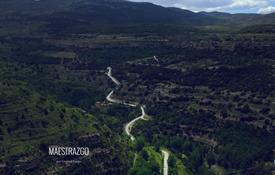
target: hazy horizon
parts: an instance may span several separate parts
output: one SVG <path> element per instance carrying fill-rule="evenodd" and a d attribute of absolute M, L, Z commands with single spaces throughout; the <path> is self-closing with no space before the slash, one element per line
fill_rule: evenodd
<path fill-rule="evenodd" d="M 150 2 L 159 5 L 167 7 L 175 7 L 193 11 L 194 12 L 198 12 L 203 11 L 212 12 L 216 11 L 220 12 L 233 13 L 252 13 L 265 14 L 274 13 L 275 11 L 275 0 L 130 0 L 128 1 L 139 2 Z"/>

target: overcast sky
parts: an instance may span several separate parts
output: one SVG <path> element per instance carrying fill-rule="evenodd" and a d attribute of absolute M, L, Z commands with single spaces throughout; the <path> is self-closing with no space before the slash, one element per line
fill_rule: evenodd
<path fill-rule="evenodd" d="M 141 2 L 151 2 L 160 5 L 170 7 L 177 7 L 194 11 L 217 11 L 235 13 L 258 13 L 265 14 L 275 12 L 275 0 L 132 0 L 130 1 Z"/>

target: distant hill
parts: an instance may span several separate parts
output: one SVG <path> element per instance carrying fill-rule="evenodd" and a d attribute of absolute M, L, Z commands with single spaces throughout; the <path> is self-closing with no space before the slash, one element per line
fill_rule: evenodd
<path fill-rule="evenodd" d="M 238 31 L 242 28 L 250 25 L 273 24 L 275 23 L 275 15 L 273 14 L 266 15 L 252 14 L 233 14 L 217 12 L 204 12 L 194 13 L 194 12 L 177 8 L 167 8 L 150 3 L 140 2 L 140 3 L 121 0 L 34 0 L 2 0 L 0 3 L 0 19 L 10 22 L 10 18 L 15 19 L 16 26 L 23 21 L 27 21 L 35 24 L 32 26 L 40 26 L 40 30 L 48 32 L 70 32 L 74 33 L 91 32 L 118 32 L 135 33 L 140 31 L 145 32 L 157 32 L 166 33 L 172 31 L 194 31 L 204 29 L 204 25 L 208 29 L 214 30 L 219 29 L 231 31 Z"/>
<path fill-rule="evenodd" d="M 0 14 L 11 14 L 18 13 L 27 15 L 38 16 L 48 14 L 53 15 L 57 17 L 62 17 L 66 15 L 71 18 L 81 18 L 82 20 L 86 20 L 96 22 L 107 23 L 115 23 L 119 22 L 126 23 L 137 23 L 135 22 L 144 23 L 154 22 L 163 23 L 161 22 L 169 23 L 173 23 L 177 22 L 187 24 L 197 24 L 195 25 L 213 23 L 215 20 L 211 17 L 202 14 L 198 14 L 190 11 L 176 8 L 166 8 L 149 3 L 138 3 L 121 0 L 58 0 L 60 1 L 52 0 L 4 0 L 0 2 Z"/>
<path fill-rule="evenodd" d="M 82 1 L 82 3 L 77 3 L 73 6 L 73 10 L 70 12 L 90 20 L 103 22 L 114 23 L 120 22 L 123 23 L 150 23 L 154 22 L 159 23 L 179 23 L 193 25 L 211 24 L 217 21 L 212 17 L 196 13 L 189 11 L 176 8 L 166 8 L 149 3 L 137 3 L 125 1 L 116 1 L 104 0 L 106 1 L 98 0 L 91 1 Z"/>
<path fill-rule="evenodd" d="M 269 14 L 265 15 L 257 14 L 250 13 L 252 14 L 234 14 L 219 12 L 200 12 L 200 14 L 206 15 L 223 20 L 224 24 L 237 24 L 243 26 L 261 24 L 274 24 L 275 22 L 275 14 Z"/>

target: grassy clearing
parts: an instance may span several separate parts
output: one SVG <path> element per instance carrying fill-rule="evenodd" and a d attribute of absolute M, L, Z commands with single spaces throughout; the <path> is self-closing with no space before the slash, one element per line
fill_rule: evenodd
<path fill-rule="evenodd" d="M 178 175 L 191 175 L 191 173 L 186 167 L 183 163 L 182 161 L 177 158 L 176 159 L 176 165 L 175 165 L 177 172 Z"/>
<path fill-rule="evenodd" d="M 211 169 L 214 173 L 216 175 L 224 175 L 225 173 L 225 171 L 223 167 L 217 165 L 213 165 L 212 164 Z"/>
<path fill-rule="evenodd" d="M 149 146 L 145 146 L 142 150 L 135 154 L 133 166 L 129 171 L 128 175 L 133 175 L 152 174 L 157 175 L 162 173 L 162 158 L 161 154 L 156 151 L 154 147 Z"/>

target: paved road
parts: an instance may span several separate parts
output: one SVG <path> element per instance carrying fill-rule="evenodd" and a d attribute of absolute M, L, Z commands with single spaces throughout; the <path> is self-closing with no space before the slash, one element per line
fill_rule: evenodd
<path fill-rule="evenodd" d="M 108 101 L 112 103 L 122 104 L 125 105 L 133 107 L 136 107 L 137 105 L 138 104 L 128 103 L 127 103 L 123 101 L 116 99 L 112 98 L 112 96 L 114 92 L 115 91 L 111 91 L 106 98 L 107 100 Z"/>
<path fill-rule="evenodd" d="M 108 72 L 106 73 L 107 75 L 116 85 L 120 85 L 120 83 L 116 78 L 112 76 L 112 68 L 111 67 L 107 67 Z"/>
<path fill-rule="evenodd" d="M 135 139 L 133 135 L 132 136 L 131 131 L 135 122 L 141 119 L 143 120 L 147 120 L 145 118 L 146 114 L 144 108 L 141 106 L 140 108 L 142 112 L 142 115 L 134 119 L 128 123 L 126 124 L 125 129 L 126 134 L 130 137 L 133 142 Z"/>
<path fill-rule="evenodd" d="M 153 56 L 154 60 L 158 63 L 159 63 L 159 59 L 155 56 Z"/>
<path fill-rule="evenodd" d="M 140 107 L 140 108 L 142 112 L 142 115 L 134 119 L 125 125 L 125 131 L 126 133 L 131 139 L 133 141 L 135 140 L 134 136 L 131 133 L 131 131 L 135 122 L 141 119 L 146 120 L 145 118 L 146 114 L 143 106 Z M 126 105 L 126 106 L 137 107 L 137 104 L 131 103 L 127 103 L 121 100 L 111 98 L 114 92 L 113 89 L 107 96 L 106 98 L 109 102 L 114 103 Z M 120 85 L 120 83 L 116 78 L 112 76 L 112 69 L 113 68 L 109 67 L 106 69 L 108 70 L 107 75 L 116 85 Z"/>
<path fill-rule="evenodd" d="M 146 117 L 146 114 L 143 106 L 140 106 L 141 112 L 142 112 L 141 116 L 138 117 L 134 119 L 125 125 L 125 131 L 126 133 L 130 138 L 133 142 L 135 139 L 135 138 L 131 133 L 131 131 L 136 121 L 137 122 L 139 120 L 146 120 L 145 115 Z M 132 103 L 127 103 L 121 100 L 111 98 L 114 92 L 113 89 L 107 96 L 106 98 L 109 102 L 114 103 L 121 104 L 133 107 L 137 107 L 139 105 Z M 163 175 L 168 175 L 168 168 L 169 168 L 168 164 L 169 154 L 167 151 L 163 150 L 161 150 L 163 157 L 164 155 Z M 107 75 L 115 84 L 119 86 L 120 84 L 120 83 L 116 78 L 112 76 L 112 69 L 113 68 L 109 67 L 106 69 L 108 70 Z M 153 57 L 157 60 L 155 61 L 158 61 L 156 57 Z"/>
<path fill-rule="evenodd" d="M 163 168 L 163 175 L 168 175 L 168 170 L 169 166 L 168 165 L 169 153 L 167 151 L 163 150 L 161 150 L 162 153 L 164 157 Z"/>

